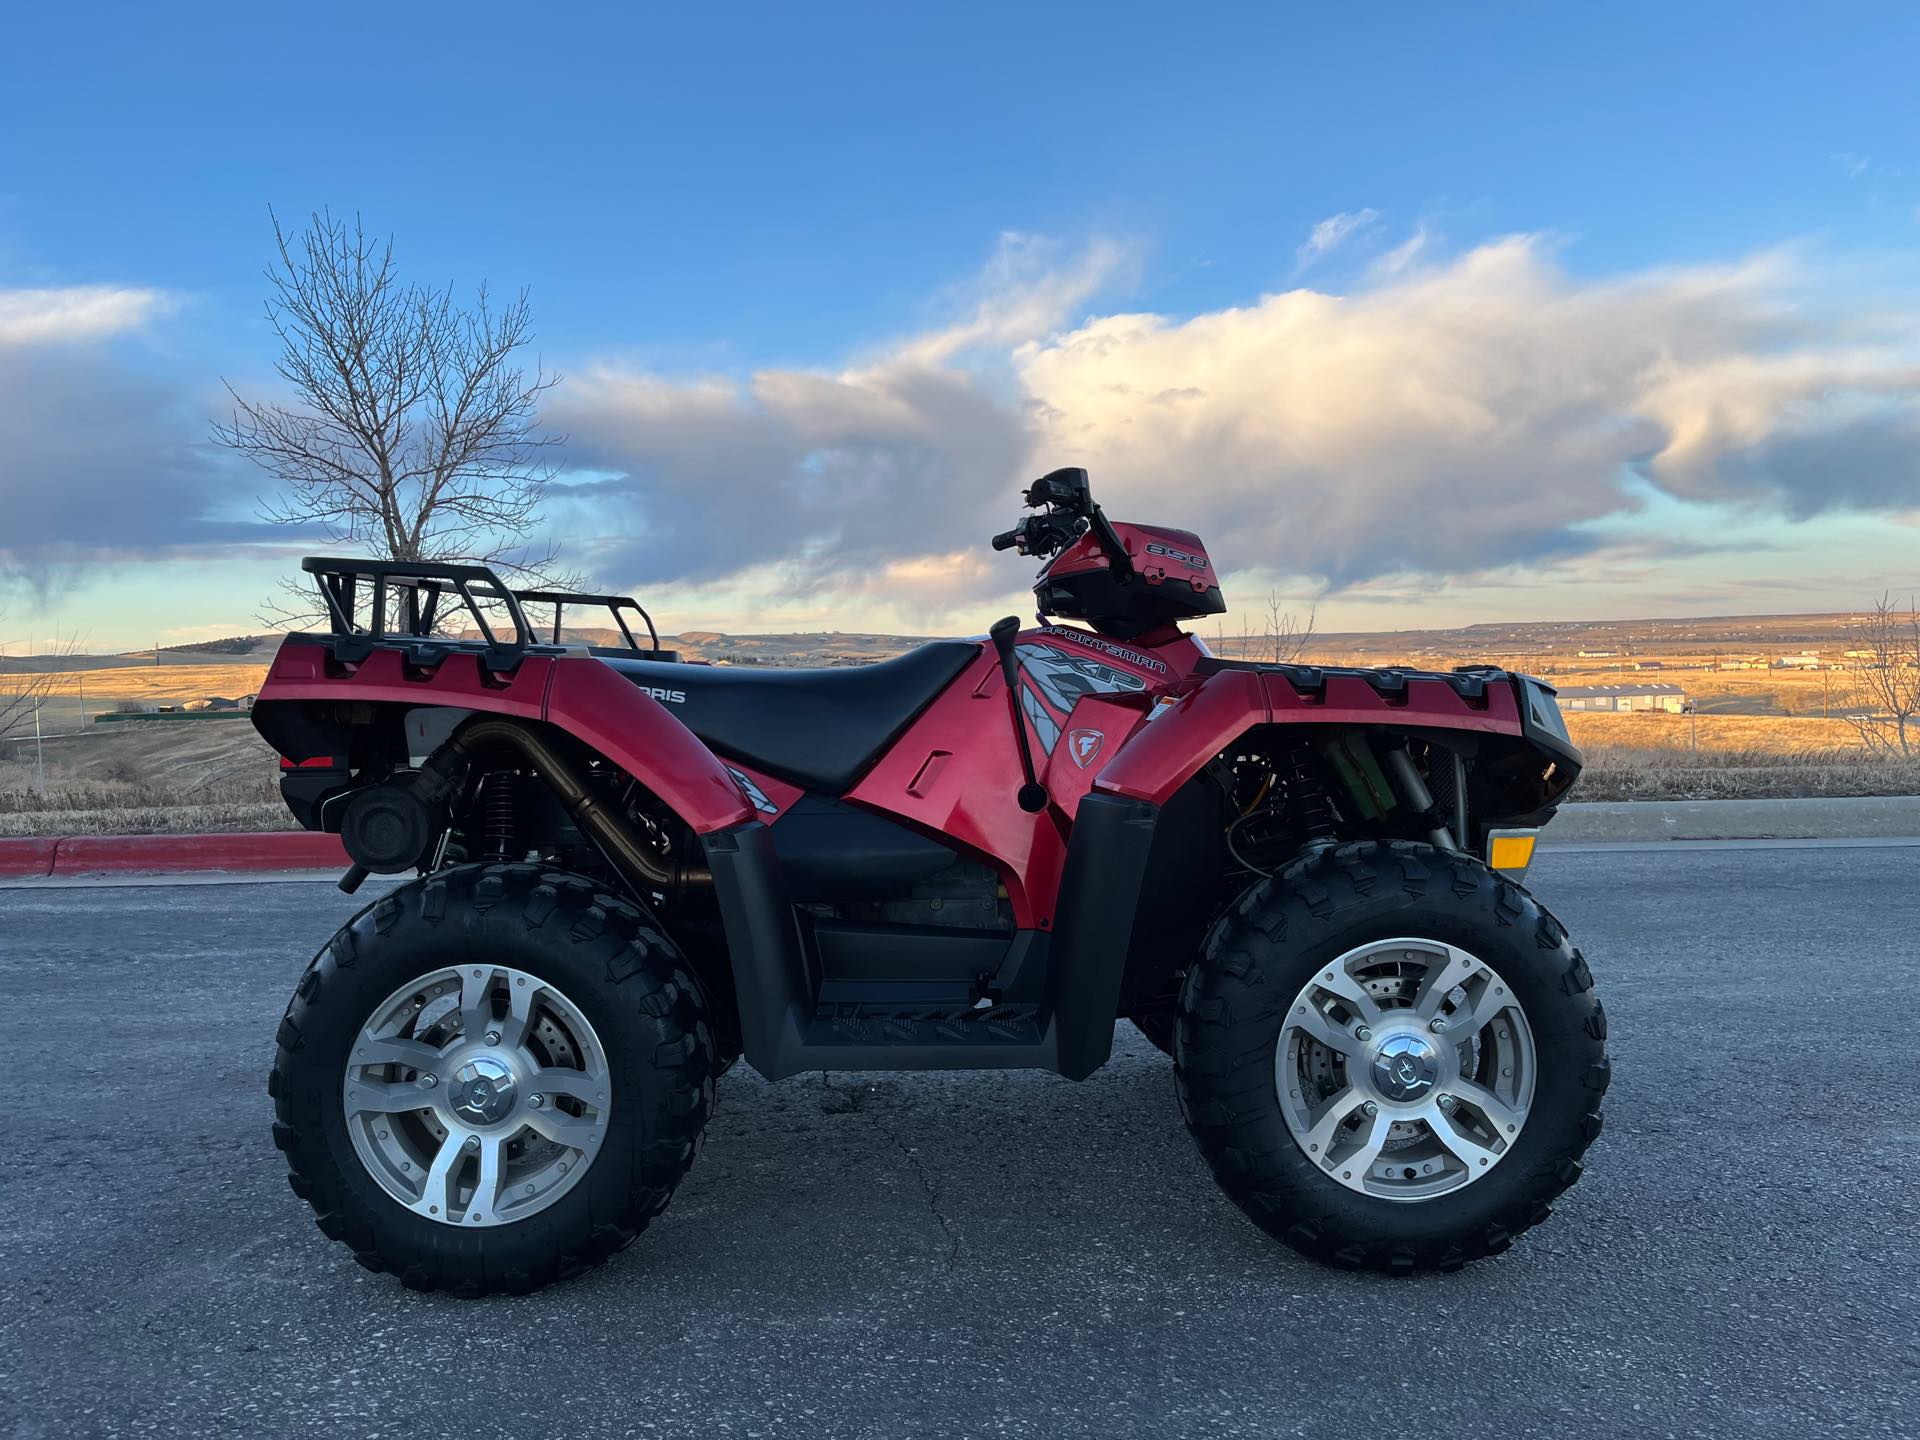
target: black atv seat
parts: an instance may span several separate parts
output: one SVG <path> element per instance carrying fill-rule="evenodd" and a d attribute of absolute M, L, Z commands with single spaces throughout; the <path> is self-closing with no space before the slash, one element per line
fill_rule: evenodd
<path fill-rule="evenodd" d="M 654 695 L 712 750 L 808 789 L 838 796 L 849 789 L 862 772 L 981 651 L 976 642 L 943 641 L 926 644 L 892 660 L 870 665 L 812 669 L 778 669 L 673 663 L 602 656 L 605 662 Z"/>

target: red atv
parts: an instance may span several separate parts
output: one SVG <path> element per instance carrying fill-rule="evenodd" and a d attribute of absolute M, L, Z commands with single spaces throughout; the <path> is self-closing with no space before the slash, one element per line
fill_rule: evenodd
<path fill-rule="evenodd" d="M 523 1291 L 578 1272 L 626 1246 L 665 1205 L 697 1151 L 718 1076 L 739 1056 L 771 1081 L 808 1071 L 1029 1067 L 1082 1080 L 1108 1060 L 1118 1017 L 1172 1055 L 1187 1124 L 1224 1189 L 1257 1225 L 1312 1258 L 1398 1272 L 1451 1267 L 1503 1249 L 1579 1176 L 1608 1080 L 1605 1016 L 1568 934 L 1516 879 L 1581 765 L 1547 685 L 1485 666 L 1441 674 L 1220 660 L 1178 626 L 1225 608 L 1202 542 L 1184 531 L 1108 522 L 1076 468 L 1029 487 L 1030 514 L 993 544 L 1046 559 L 1035 588 L 1041 615 L 1086 626 L 1014 621 L 863 668 L 790 670 L 693 664 L 663 650 L 646 612 L 625 597 L 510 591 L 485 567 L 310 559 L 332 630 L 285 640 L 252 716 L 283 758 L 283 795 L 303 826 L 341 834 L 351 891 L 370 873 L 416 873 L 341 928 L 305 972 L 278 1034 L 275 1139 L 324 1233 L 416 1288 Z M 564 611 L 609 609 L 623 645 L 568 644 Z M 526 611 L 551 605 L 551 631 L 535 632 Z"/>

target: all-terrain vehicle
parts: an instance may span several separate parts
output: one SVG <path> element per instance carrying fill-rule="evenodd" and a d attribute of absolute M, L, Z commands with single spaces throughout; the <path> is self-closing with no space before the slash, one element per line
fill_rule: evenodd
<path fill-rule="evenodd" d="M 252 716 L 282 758 L 284 797 L 302 825 L 342 836 L 351 891 L 370 873 L 414 873 L 342 927 L 305 971 L 281 1026 L 270 1086 L 293 1189 L 361 1263 L 421 1288 L 524 1291 L 583 1270 L 634 1240 L 688 1172 L 722 1072 L 739 1057 L 772 1082 L 805 1071 L 1031 1067 L 1082 1080 L 1107 1062 L 1122 1018 L 1172 1056 L 1184 1118 L 1217 1180 L 1253 1222 L 1302 1253 L 1333 1264 L 1401 1272 L 1450 1268 L 1503 1249 L 1579 1176 L 1608 1080 L 1605 1019 L 1580 952 L 1517 878 L 1581 764 L 1545 683 L 1488 667 L 1437 673 L 1223 660 L 1180 626 L 1225 609 L 1212 563 L 1192 533 L 1109 521 L 1074 468 L 1027 489 L 1029 514 L 992 544 L 1046 560 L 1034 589 L 1041 616 L 862 667 L 789 670 L 694 663 L 662 650 L 652 619 L 629 598 L 511 590 L 486 567 L 310 558 L 331 630 L 285 639 Z M 585 644 L 562 621 L 599 607 L 617 624 Z"/>

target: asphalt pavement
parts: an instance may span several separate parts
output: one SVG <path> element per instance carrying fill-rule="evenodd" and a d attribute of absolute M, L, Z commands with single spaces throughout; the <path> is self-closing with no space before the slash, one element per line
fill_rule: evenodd
<path fill-rule="evenodd" d="M 1032 1074 L 808 1076 L 769 1086 L 744 1069 L 724 1078 L 705 1150 L 667 1213 L 607 1268 L 531 1297 L 469 1302 L 409 1293 L 321 1237 L 286 1186 L 263 1084 L 279 1012 L 308 955 L 356 903 L 317 883 L 0 890 L 0 1044 L 7 1101 L 0 1181 L 0 1430 L 19 1436 L 149 1435 L 867 1437 L 1920 1435 L 1920 847 L 1854 847 L 1739 846 L 1548 852 L 1531 882 L 1583 945 L 1611 1017 L 1614 1082 L 1586 1178 L 1511 1253 L 1456 1274 L 1400 1281 L 1324 1271 L 1265 1239 L 1218 1194 L 1178 1120 L 1169 1064 L 1124 1026 L 1112 1064 L 1083 1085 Z"/>

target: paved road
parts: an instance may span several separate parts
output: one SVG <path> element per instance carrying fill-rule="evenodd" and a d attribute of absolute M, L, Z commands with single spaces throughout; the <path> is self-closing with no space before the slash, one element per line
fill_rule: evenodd
<path fill-rule="evenodd" d="M 1863 1435 L 1920 1434 L 1920 953 L 1920 848 L 1763 848 L 1550 855 L 1534 882 L 1587 950 L 1613 1020 L 1616 1079 L 1588 1177 L 1513 1253 L 1459 1275 L 1402 1281 L 1324 1272 L 1266 1241 L 1215 1192 L 1178 1121 L 1167 1064 L 1127 1029 L 1114 1063 L 1083 1086 L 1034 1075 L 726 1078 L 705 1152 L 665 1218 L 606 1270 L 535 1297 L 468 1303 L 409 1294 L 321 1238 L 284 1184 L 261 1084 L 274 1023 L 309 950 L 352 905 L 321 884 L 0 891 L 0 1020 L 8 1131 L 0 1169 L 0 1425 L 21 1436 L 107 1434 L 706 1436 Z"/>

